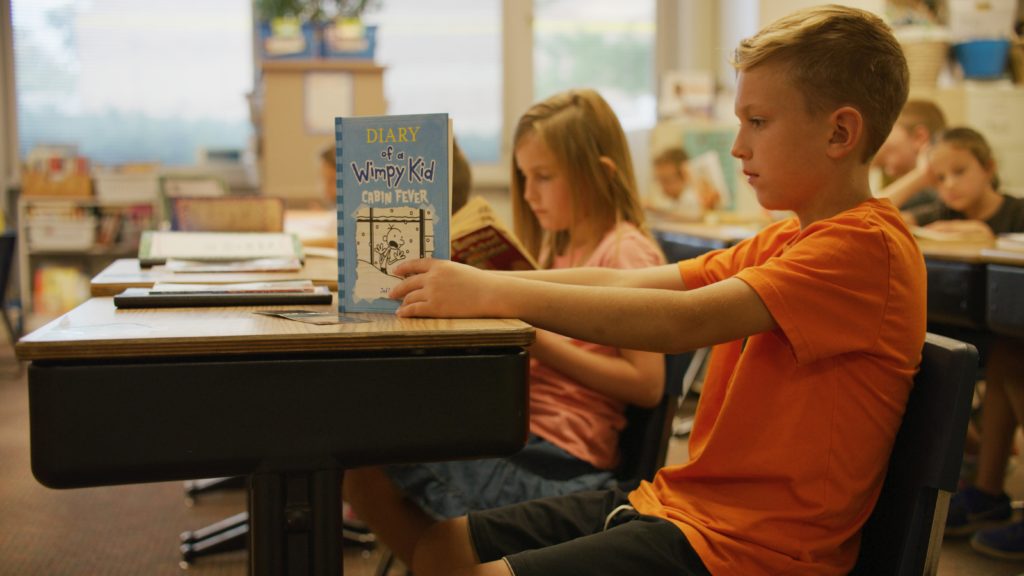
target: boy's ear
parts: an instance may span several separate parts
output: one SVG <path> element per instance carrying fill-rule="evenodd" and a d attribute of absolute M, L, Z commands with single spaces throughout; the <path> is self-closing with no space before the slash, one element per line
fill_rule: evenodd
<path fill-rule="evenodd" d="M 843 106 L 832 112 L 829 119 L 832 130 L 829 139 L 827 153 L 831 158 L 840 159 L 855 151 L 859 148 L 864 135 L 864 122 L 861 113 L 855 108 L 848 106 Z"/>

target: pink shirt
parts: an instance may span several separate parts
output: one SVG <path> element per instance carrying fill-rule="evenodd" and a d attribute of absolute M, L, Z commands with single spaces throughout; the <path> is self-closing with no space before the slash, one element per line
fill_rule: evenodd
<path fill-rule="evenodd" d="M 618 435 L 626 424 L 624 403 L 592 390 L 536 360 L 531 360 L 530 419 L 532 432 L 546 439 L 576 457 L 602 469 L 613 469 L 618 463 Z M 630 223 L 621 223 L 604 237 L 587 261 L 576 266 L 623 268 L 640 268 L 661 264 L 664 260 L 656 244 Z M 572 343 L 587 350 L 616 357 L 619 349 L 572 339 Z M 570 255 L 554 258 L 552 268 L 567 268 L 572 265 Z"/>

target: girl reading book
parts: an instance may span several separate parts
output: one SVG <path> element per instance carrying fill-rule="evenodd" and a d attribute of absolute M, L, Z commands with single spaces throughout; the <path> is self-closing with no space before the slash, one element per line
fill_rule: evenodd
<path fill-rule="evenodd" d="M 421 533 L 436 520 L 462 515 L 471 510 L 497 507 L 529 499 L 609 486 L 619 460 L 618 437 L 626 423 L 625 408 L 630 404 L 651 407 L 661 400 L 664 382 L 664 362 L 662 354 L 610 348 L 538 330 L 535 344 L 530 348 L 530 435 L 523 451 L 506 458 L 357 469 L 346 472 L 343 495 L 357 514 L 406 565 Z M 617 117 L 602 97 L 591 89 L 562 92 L 532 106 L 519 120 L 514 136 L 514 160 L 511 183 L 516 234 L 543 268 L 604 267 L 631 268 L 661 264 L 664 258 L 646 228 L 626 139 Z"/>

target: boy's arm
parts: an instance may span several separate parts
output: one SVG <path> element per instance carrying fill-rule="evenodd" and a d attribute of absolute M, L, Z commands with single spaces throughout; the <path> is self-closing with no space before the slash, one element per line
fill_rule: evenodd
<path fill-rule="evenodd" d="M 503 271 L 495 273 L 502 276 L 512 276 L 526 279 L 565 284 L 588 286 L 647 288 L 657 288 L 675 290 L 685 289 L 677 264 L 628 269 L 601 267 L 586 267 L 523 271 Z"/>
<path fill-rule="evenodd" d="M 935 177 L 930 168 L 926 155 L 919 155 L 917 164 L 914 169 L 897 179 L 881 190 L 879 196 L 888 198 L 897 208 L 901 207 L 914 196 L 920 192 L 935 185 Z"/>
<path fill-rule="evenodd" d="M 390 297 L 404 301 L 396 314 L 403 316 L 454 317 L 504 317 L 519 318 L 535 326 L 579 339 L 628 349 L 675 353 L 745 337 L 776 328 L 776 323 L 756 292 L 743 281 L 733 278 L 690 291 L 568 285 L 493 274 L 448 261 L 416 260 L 402 265 L 396 272 L 409 276 L 391 291 Z"/>

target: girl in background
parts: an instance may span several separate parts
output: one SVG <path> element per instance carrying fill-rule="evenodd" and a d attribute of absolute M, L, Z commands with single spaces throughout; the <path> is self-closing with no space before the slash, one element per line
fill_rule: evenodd
<path fill-rule="evenodd" d="M 618 435 L 626 425 L 625 408 L 629 403 L 650 408 L 661 400 L 664 383 L 664 360 L 662 354 L 610 348 L 538 330 L 535 344 L 530 347 L 530 436 L 523 450 L 507 458 L 366 468 L 346 471 L 343 496 L 357 515 L 408 566 L 416 543 L 423 531 L 437 520 L 463 515 L 471 510 L 492 508 L 526 500 L 609 486 L 619 460 Z M 520 119 L 515 131 L 511 190 L 516 233 L 543 268 L 594 267 L 639 268 L 663 263 L 663 256 L 647 230 L 637 194 L 633 168 L 625 136 L 617 117 L 602 97 L 593 90 L 571 90 L 533 105 Z"/>
<path fill-rule="evenodd" d="M 991 148 L 981 134 L 969 128 L 959 127 L 942 132 L 930 153 L 929 162 L 937 182 L 939 198 L 935 201 L 903 212 L 904 218 L 909 225 L 923 226 L 938 231 L 976 235 L 991 239 L 995 234 L 1024 231 L 1024 200 L 998 192 L 999 181 Z"/>
<path fill-rule="evenodd" d="M 1009 523 L 1012 515 L 1010 499 L 1003 487 L 1006 469 L 1017 427 L 1024 419 L 1024 340 L 993 334 L 984 358 L 986 387 L 981 411 L 980 436 L 977 470 L 972 484 L 957 492 L 950 501 L 945 534 L 952 536 L 974 535 L 970 542 L 974 549 L 984 554 L 1006 559 L 1024 560 L 1024 522 Z M 909 222 L 941 231 L 963 233 L 991 239 L 997 234 L 1024 231 L 1024 199 L 998 193 L 999 181 L 991 149 L 980 133 L 968 128 L 953 128 L 941 134 L 930 154 L 930 165 L 937 178 L 939 201 L 904 213 Z"/>

